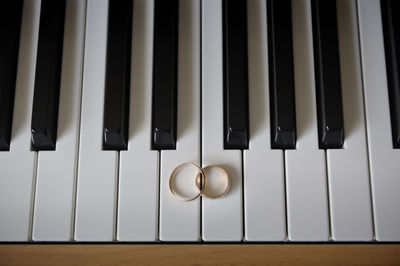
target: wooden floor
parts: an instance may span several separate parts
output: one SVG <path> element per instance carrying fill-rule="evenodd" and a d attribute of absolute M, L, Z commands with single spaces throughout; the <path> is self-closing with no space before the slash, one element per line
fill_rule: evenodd
<path fill-rule="evenodd" d="M 289 264 L 298 266 L 305 265 L 360 265 L 364 266 L 375 265 L 400 265 L 400 244 L 241 244 L 157 244 L 33 244 L 0 244 L 0 265 L 137 265 L 285 265 Z"/>

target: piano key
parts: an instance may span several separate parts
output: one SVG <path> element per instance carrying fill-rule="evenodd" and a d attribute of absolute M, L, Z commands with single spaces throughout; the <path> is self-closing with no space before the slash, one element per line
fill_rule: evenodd
<path fill-rule="evenodd" d="M 230 176 L 231 180 L 231 186 L 229 191 L 224 197 L 217 200 L 202 198 L 202 239 L 205 241 L 240 241 L 243 237 L 242 194 L 242 153 L 238 150 L 225 150 L 223 137 L 224 132 L 222 127 L 223 123 L 223 62 L 222 39 L 223 35 L 222 20 L 222 0 L 204 0 L 202 3 L 202 45 L 201 49 L 202 63 L 202 105 L 208 108 L 202 108 L 202 166 L 214 165 L 218 165 L 224 168 Z"/>
<path fill-rule="evenodd" d="M 0 122 L 0 151 L 8 151 L 10 147 L 10 143 L 14 103 L 18 56 L 22 11 L 23 0 L 19 0 L 15 1 L 4 3 L 0 12 L 0 34 L 2 37 L 0 44 Z"/>
<path fill-rule="evenodd" d="M 283 150 L 271 149 L 270 135 L 271 133 L 269 110 L 269 88 L 268 75 L 265 75 L 268 71 L 267 12 L 266 3 L 262 0 L 250 0 L 247 2 L 248 12 L 248 26 L 251 30 L 248 35 L 249 45 L 249 121 L 250 130 L 249 149 L 243 152 L 243 163 L 244 177 L 243 181 L 244 193 L 244 222 L 245 240 L 250 241 L 283 241 L 286 237 L 286 222 Z"/>
<path fill-rule="evenodd" d="M 358 37 L 356 6 L 354 1 L 338 0 L 337 4 L 340 62 L 341 76 L 343 92 L 343 103 L 345 139 L 343 149 L 327 149 L 327 166 L 328 174 L 332 239 L 338 241 L 371 241 L 373 236 L 372 215 L 368 161 L 363 100 Z"/>
<path fill-rule="evenodd" d="M 86 1 L 74 0 L 68 0 L 66 7 L 65 29 L 64 33 L 63 58 L 61 74 L 60 93 L 60 99 L 58 123 L 57 149 L 54 151 L 39 151 L 37 163 L 37 175 L 32 238 L 37 241 L 68 241 L 74 238 L 72 232 L 74 200 L 78 149 L 79 127 L 83 54 L 84 44 Z"/>
<path fill-rule="evenodd" d="M 388 86 L 386 71 L 381 14 L 381 9 L 379 1 L 368 0 L 357 2 L 359 23 L 359 30 L 361 54 L 361 63 L 364 89 L 365 109 L 368 145 L 371 181 L 372 201 L 374 217 L 374 222 L 375 236 L 378 241 L 400 241 L 400 209 L 398 205 L 400 201 L 400 195 L 397 190 L 400 186 L 399 172 L 400 174 L 400 150 L 393 148 L 391 132 Z"/>
<path fill-rule="evenodd" d="M 248 118 L 248 80 L 247 29 L 246 0 L 241 0 L 233 1 L 223 0 L 222 4 L 223 12 L 223 69 L 224 106 L 224 149 L 248 149 L 248 144 L 249 125 Z"/>
<path fill-rule="evenodd" d="M 30 149 L 31 130 L 30 120 L 32 108 L 37 47 L 39 23 L 40 5 L 40 1 L 26 0 L 23 6 L 21 28 L 21 34 L 17 73 L 13 121 L 10 148 L 10 152 L 0 152 L 0 241 L 26 241 L 31 239 L 31 225 L 32 205 L 35 176 L 36 158 L 38 154 Z"/>
<path fill-rule="evenodd" d="M 328 1 L 311 0 L 312 12 L 313 39 L 314 55 L 315 80 L 317 103 L 317 109 L 319 144 L 320 149 L 329 149 L 342 148 L 344 139 L 343 117 L 341 89 L 341 82 L 339 62 L 337 23 L 336 1 L 332 0 Z"/>
<path fill-rule="evenodd" d="M 75 241 L 112 241 L 115 237 L 115 230 L 118 164 L 119 157 L 117 151 L 102 151 L 102 138 L 104 102 L 105 72 L 106 59 L 108 0 L 88 0 L 87 6 L 83 77 L 81 113 L 79 151 L 75 219 Z"/>
<path fill-rule="evenodd" d="M 129 103 L 129 96 L 131 56 L 132 18 L 133 0 L 122 0 L 120 1 L 109 1 L 108 28 L 106 70 L 105 93 L 103 130 L 104 138 L 103 148 L 107 150 L 127 150 Z"/>
<path fill-rule="evenodd" d="M 177 56 L 178 34 L 178 0 L 155 0 L 154 17 L 154 32 L 153 77 L 153 92 L 152 127 L 152 148 L 156 150 L 172 149 L 176 149 L 176 126 L 177 110 L 176 106 L 177 96 Z"/>
<path fill-rule="evenodd" d="M 178 129 L 177 133 L 179 137 L 177 141 L 176 150 L 169 150 L 161 151 L 160 186 L 160 240 L 165 241 L 200 241 L 200 198 L 190 202 L 183 202 L 176 199 L 169 190 L 169 179 L 172 172 L 177 166 L 185 162 L 190 162 L 200 165 L 200 52 L 200 2 L 196 0 L 181 0 L 179 3 L 179 32 L 178 45 L 179 49 L 178 64 Z"/>
<path fill-rule="evenodd" d="M 296 128 L 295 109 L 294 86 L 292 24 L 291 13 L 291 0 L 278 1 L 276 0 L 267 0 L 268 22 L 269 78 L 270 89 L 271 115 L 271 126 L 272 130 L 271 139 L 271 146 L 275 149 L 294 149 L 296 144 Z"/>
<path fill-rule="evenodd" d="M 62 58 L 65 12 L 66 0 L 60 0 L 55 1 L 51 0 L 42 0 L 41 5 L 39 35 L 37 57 L 35 80 L 34 99 L 33 104 L 31 128 L 32 140 L 32 147 L 37 150 L 55 150 L 58 118 L 60 82 Z"/>
<path fill-rule="evenodd" d="M 133 11 L 133 30 L 131 80 L 129 127 L 128 149 L 120 152 L 119 185 L 118 202 L 117 237 L 118 241 L 156 241 L 158 237 L 158 222 L 159 152 L 151 149 L 151 114 L 152 92 L 152 55 L 154 12 L 154 1 L 144 0 L 135 0 Z"/>
<path fill-rule="evenodd" d="M 396 11 L 400 10 L 399 1 L 381 0 L 382 21 L 383 27 L 383 32 L 386 62 L 387 78 L 389 94 L 389 98 L 391 122 L 393 145 L 394 148 L 400 148 L 400 72 L 400 33 L 398 25 L 400 25 L 400 21 Z"/>
<path fill-rule="evenodd" d="M 296 150 L 285 150 L 286 195 L 287 207 L 288 236 L 289 240 L 296 241 L 326 241 L 329 237 L 329 229 L 328 208 L 325 151 L 318 149 L 317 120 L 316 113 L 315 92 L 312 41 L 311 8 L 310 0 L 292 1 L 293 27 L 294 63 L 296 106 L 296 116 L 298 137 L 296 146 Z"/>

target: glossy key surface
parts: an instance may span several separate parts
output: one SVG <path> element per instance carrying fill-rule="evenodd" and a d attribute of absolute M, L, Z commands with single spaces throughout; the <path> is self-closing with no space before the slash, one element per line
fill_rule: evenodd
<path fill-rule="evenodd" d="M 65 12 L 66 0 L 60 0 L 54 1 L 52 0 L 43 0 L 41 3 L 40 20 L 39 35 L 36 68 L 31 130 L 32 140 L 32 147 L 36 150 L 55 150 L 56 144 L 60 87 L 62 57 L 64 28 Z"/>

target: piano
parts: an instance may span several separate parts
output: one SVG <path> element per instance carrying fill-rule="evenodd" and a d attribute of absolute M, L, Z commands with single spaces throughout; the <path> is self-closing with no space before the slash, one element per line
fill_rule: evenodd
<path fill-rule="evenodd" d="M 212 243 L 383 242 L 400 242 L 400 100 L 399 57 L 400 53 L 399 2 L 392 0 L 150 0 L 18 0 L 5 2 L 0 11 L 0 33 L 3 38 L 0 45 L 0 243 L 81 243 L 85 242 L 118 243 Z M 199 198 L 189 202 L 178 201 L 169 190 L 170 173 L 179 165 L 187 161 L 203 167 L 214 164 L 221 167 L 230 175 L 231 185 L 227 195 L 217 199 Z M 187 178 L 188 193 L 193 192 L 193 179 Z"/>

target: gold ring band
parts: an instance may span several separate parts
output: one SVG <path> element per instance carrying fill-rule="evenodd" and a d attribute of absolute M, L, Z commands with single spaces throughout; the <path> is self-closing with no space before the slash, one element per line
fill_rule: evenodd
<path fill-rule="evenodd" d="M 205 186 L 205 175 L 203 169 L 197 165 L 193 163 L 183 163 L 175 168 L 171 174 L 170 176 L 169 183 L 169 187 L 172 194 L 179 200 L 184 202 L 191 201 L 199 197 L 203 193 L 203 189 Z M 191 198 L 186 198 L 184 197 L 180 194 L 175 191 L 173 183 L 176 174 L 183 168 L 188 166 L 193 166 L 197 168 L 199 170 L 196 174 L 196 179 L 195 183 L 196 183 L 196 187 L 199 193 L 193 197 Z M 204 185 L 200 186 L 200 181 L 196 180 L 200 180 L 199 176 L 201 176 L 201 181 Z M 197 182 L 199 182 L 198 186 Z"/>
<path fill-rule="evenodd" d="M 214 199 L 222 197 L 228 192 L 230 185 L 230 178 L 226 171 L 222 168 L 218 166 L 214 165 L 209 165 L 209 166 L 202 168 L 202 174 L 205 177 L 201 179 L 203 183 L 202 185 L 200 182 L 200 178 L 198 178 L 202 175 L 200 173 L 197 173 L 196 178 L 196 185 L 199 191 L 202 190 L 201 195 L 207 198 Z M 206 180 L 205 175 L 206 177 L 205 171 L 208 169 L 212 169 L 210 168 L 214 168 L 219 170 L 223 175 L 226 179 L 227 183 L 227 185 L 224 191 L 219 194 L 215 195 L 210 195 L 206 193 L 205 188 L 206 187 L 205 180 Z M 203 181 L 204 179 L 204 183 Z"/>

